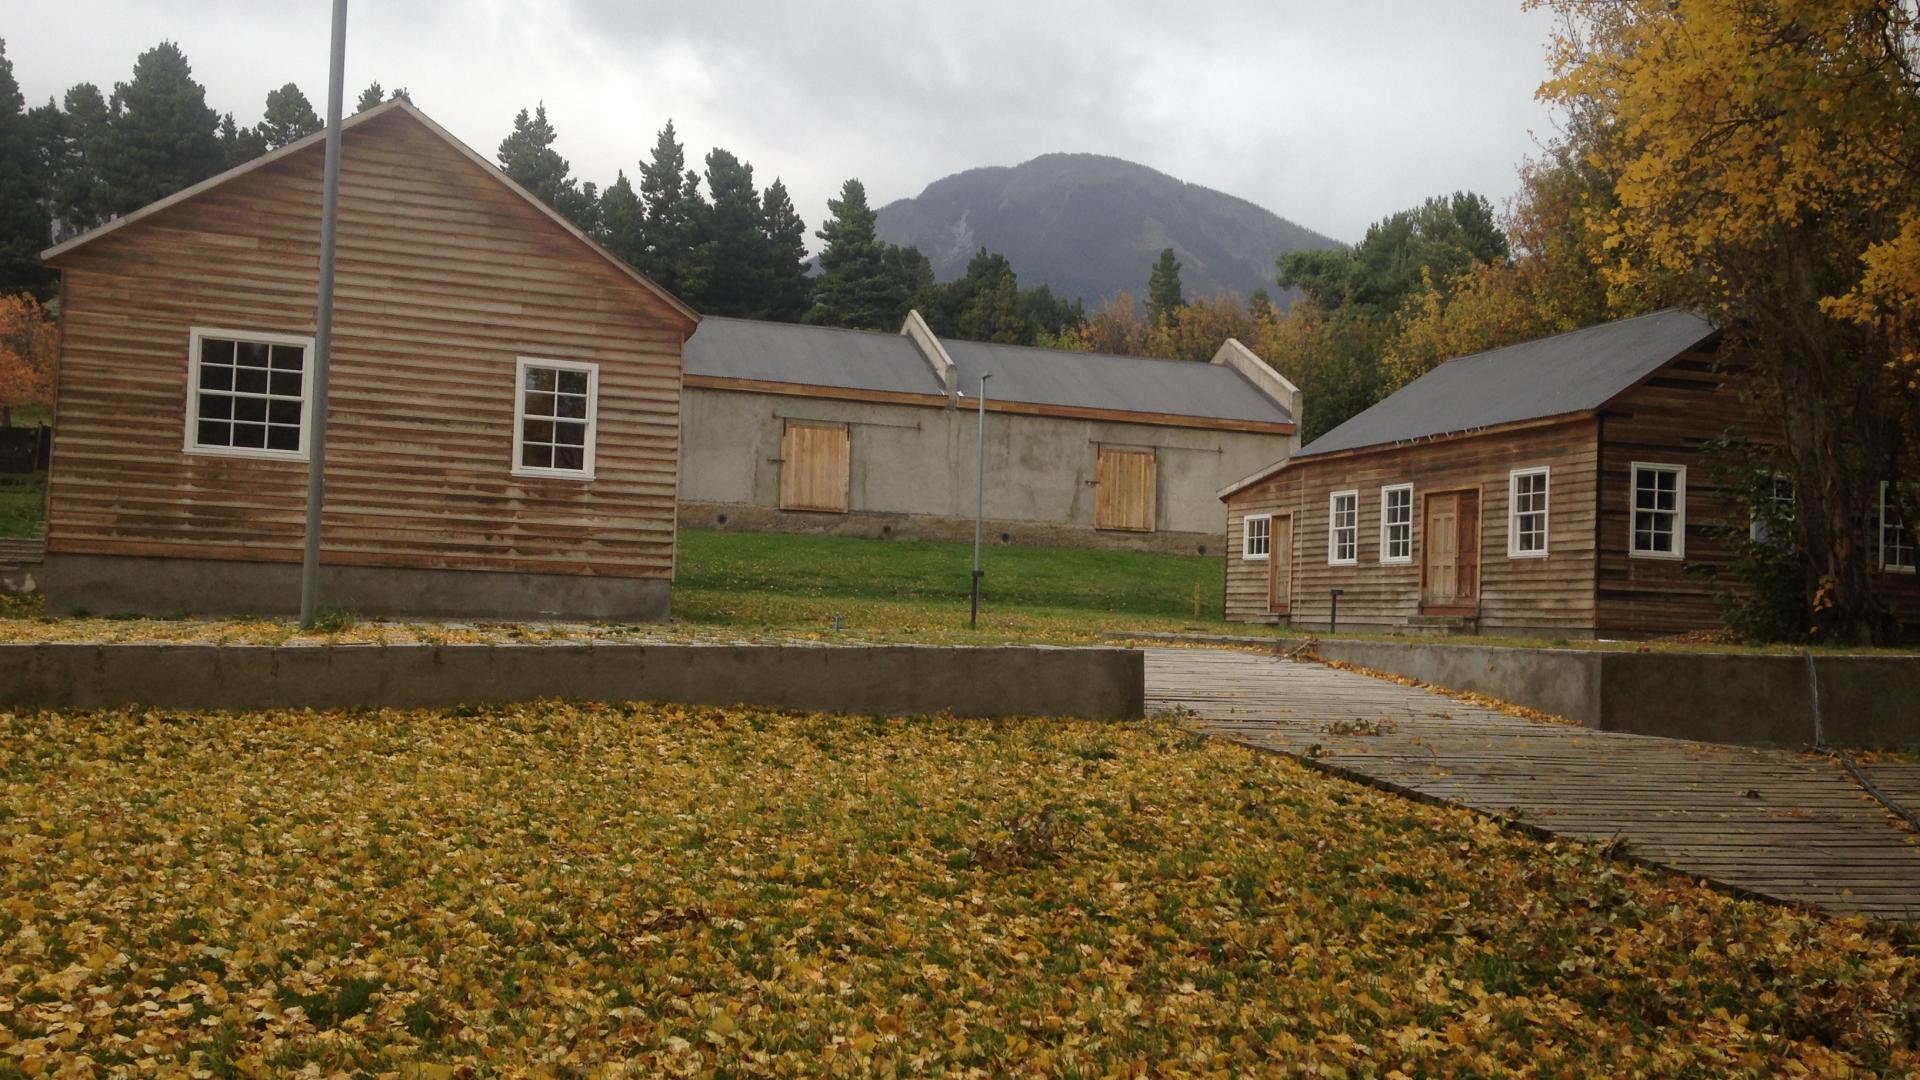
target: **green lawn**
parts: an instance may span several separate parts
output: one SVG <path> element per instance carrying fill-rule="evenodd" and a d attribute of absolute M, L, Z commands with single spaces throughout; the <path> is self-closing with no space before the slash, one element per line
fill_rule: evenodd
<path fill-rule="evenodd" d="M 0 537 L 21 537 L 30 535 L 41 523 L 44 511 L 45 472 L 28 474 L 0 474 Z"/>
<path fill-rule="evenodd" d="M 878 540 L 689 529 L 680 533 L 674 604 L 676 615 L 690 623 L 783 633 L 830 631 L 836 614 L 845 633 L 870 638 L 1001 640 L 1087 640 L 1114 629 L 1226 631 L 1221 617 L 1223 568 L 1218 557 L 1075 549 L 993 546 L 986 550 L 980 630 L 967 629 L 971 544 L 904 540 Z"/>

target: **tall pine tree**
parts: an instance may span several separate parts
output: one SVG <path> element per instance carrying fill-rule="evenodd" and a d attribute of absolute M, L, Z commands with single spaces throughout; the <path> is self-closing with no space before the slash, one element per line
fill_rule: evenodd
<path fill-rule="evenodd" d="M 677 140 L 674 125 L 670 119 L 658 134 L 650 160 L 641 164 L 640 196 L 646 209 L 642 231 L 646 247 L 638 268 L 667 290 L 679 295 L 689 271 L 704 205 L 700 195 L 697 175 L 686 170 L 685 150 Z"/>
<path fill-rule="evenodd" d="M 753 182 L 752 167 L 724 149 L 715 148 L 706 156 L 706 181 L 711 202 L 702 216 L 701 240 L 692 252 L 690 270 L 684 283 L 687 301 L 702 312 L 718 315 L 765 318 L 770 269 L 762 223 L 762 208 Z"/>
<path fill-rule="evenodd" d="M 189 186 L 222 170 L 225 158 L 217 134 L 219 116 L 206 104 L 204 88 L 193 80 L 191 68 L 183 52 L 173 42 L 163 42 L 138 57 L 131 81 L 117 85 L 110 100 L 108 154 L 94 161 L 105 187 L 106 210 L 124 214 Z"/>
<path fill-rule="evenodd" d="M 257 129 L 268 149 L 277 149 L 321 130 L 324 124 L 306 97 L 296 84 L 289 82 L 280 88 L 269 92 L 266 99 L 263 119 Z"/>
<path fill-rule="evenodd" d="M 864 186 L 857 178 L 845 181 L 839 198 L 829 200 L 830 218 L 815 235 L 824 243 L 819 256 L 823 272 L 816 285 L 816 306 L 808 313 L 806 322 L 862 329 L 892 329 L 910 299 L 911 284 L 901 276 L 904 263 L 877 239 L 875 228 L 876 214 L 868 203 Z"/>
<path fill-rule="evenodd" d="M 569 163 L 551 148 L 557 136 L 541 103 L 532 116 L 523 108 L 515 118 L 513 131 L 499 144 L 497 160 L 508 176 L 582 229 L 591 232 L 598 231 L 594 219 L 596 198 L 592 186 L 582 189 L 569 174 Z"/>
<path fill-rule="evenodd" d="M 97 226 L 108 217 L 106 187 L 97 165 L 110 153 L 111 116 L 104 96 L 93 83 L 78 83 L 64 94 L 64 107 L 51 101 L 32 110 L 42 178 L 58 236 L 63 237 Z"/>
<path fill-rule="evenodd" d="M 265 136 L 256 128 L 239 128 L 231 112 L 222 116 L 218 130 L 218 139 L 222 155 L 224 167 L 230 168 L 255 158 L 266 152 L 268 148 Z"/>
<path fill-rule="evenodd" d="M 0 39 L 0 294 L 27 291 L 42 293 L 49 287 L 50 276 L 39 261 L 38 253 L 50 240 L 50 218 L 42 196 L 46 189 L 40 154 L 36 152 L 34 131 L 10 61 L 6 58 L 4 41 Z"/>
<path fill-rule="evenodd" d="M 621 170 L 613 183 L 599 195 L 598 230 L 597 236 L 611 252 L 638 269 L 645 256 L 644 218 L 645 209 L 627 176 Z"/>
<path fill-rule="evenodd" d="M 806 247 L 806 226 L 798 214 L 782 181 L 778 177 L 762 193 L 762 229 L 766 244 L 766 290 L 765 317 L 776 321 L 796 322 L 805 316 L 813 301 L 813 282 L 809 274 L 809 259 Z"/>
<path fill-rule="evenodd" d="M 359 95 L 355 107 L 355 113 L 363 112 L 380 104 L 385 100 L 383 88 L 378 81 L 374 81 Z"/>
<path fill-rule="evenodd" d="M 1160 321 L 1169 317 L 1185 303 L 1180 276 L 1181 265 L 1177 260 L 1173 249 L 1169 247 L 1163 250 L 1151 272 L 1148 285 L 1148 316 L 1155 321 Z"/>

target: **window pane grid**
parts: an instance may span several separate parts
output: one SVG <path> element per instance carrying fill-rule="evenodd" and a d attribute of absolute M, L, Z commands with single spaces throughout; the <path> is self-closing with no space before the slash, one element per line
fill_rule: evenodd
<path fill-rule="evenodd" d="M 1331 536 L 1330 553 L 1331 561 L 1338 563 L 1356 562 L 1358 537 L 1357 518 L 1358 492 L 1336 494 L 1332 498 L 1330 522 Z"/>
<path fill-rule="evenodd" d="M 1633 527 L 1632 550 L 1637 553 L 1660 555 L 1675 555 L 1679 553 L 1679 536 L 1681 473 L 1677 467 L 1651 466 L 1634 466 Z"/>
<path fill-rule="evenodd" d="M 1242 553 L 1247 557 L 1262 557 L 1270 554 L 1270 537 L 1271 519 L 1267 517 L 1249 517 L 1245 524 L 1245 540 Z"/>
<path fill-rule="evenodd" d="M 588 449 L 591 434 L 593 389 L 590 371 L 557 366 L 527 363 L 522 366 L 519 425 L 520 446 L 517 466 L 524 468 L 585 474 L 588 470 Z"/>
<path fill-rule="evenodd" d="M 226 337 L 200 336 L 196 376 L 193 448 L 234 449 L 296 454 L 300 451 L 303 411 L 305 346 Z"/>
<path fill-rule="evenodd" d="M 1905 514 L 1895 501 L 1890 484 L 1883 484 L 1881 496 L 1882 507 L 1881 522 L 1882 565 L 1884 569 L 1906 571 L 1915 570 L 1920 564 L 1914 532 L 1909 526 Z"/>
<path fill-rule="evenodd" d="M 1512 548 L 1516 554 L 1538 554 L 1547 551 L 1548 472 L 1538 471 L 1513 474 L 1512 482 Z"/>
<path fill-rule="evenodd" d="M 1411 561 L 1412 552 L 1412 489 L 1404 487 L 1385 489 L 1383 512 L 1385 527 L 1385 550 L 1382 556 L 1389 560 Z"/>

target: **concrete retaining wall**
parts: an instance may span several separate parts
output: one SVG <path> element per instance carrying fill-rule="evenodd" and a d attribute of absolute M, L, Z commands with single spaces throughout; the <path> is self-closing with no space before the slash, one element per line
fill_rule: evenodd
<path fill-rule="evenodd" d="M 951 713 L 976 717 L 1035 715 L 1108 720 L 1137 718 L 1144 713 L 1144 657 L 1138 650 L 1107 648 L 629 644 L 268 646 L 32 643 L 0 645 L 0 708 L 86 708 L 131 705 L 188 709 L 419 707 L 509 703 L 544 698 L 653 701 L 705 705 L 745 704 L 806 710 L 877 714 Z"/>
<path fill-rule="evenodd" d="M 1450 688 L 1473 691 L 1559 715 L 1596 729 L 1741 744 L 1795 746 L 1813 743 L 1813 712 L 1806 661 L 1802 656 L 1514 648 L 1448 644 L 1400 643 L 1334 639 L 1321 641 L 1320 655 Z M 1860 655 L 1815 657 L 1824 740 L 1832 745 L 1920 747 L 1920 657 Z"/>

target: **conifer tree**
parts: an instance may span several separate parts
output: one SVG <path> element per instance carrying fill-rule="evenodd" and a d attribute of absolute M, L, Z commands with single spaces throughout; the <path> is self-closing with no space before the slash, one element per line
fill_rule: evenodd
<path fill-rule="evenodd" d="M 762 193 L 762 230 L 766 244 L 767 274 L 765 317 L 782 322 L 798 322 L 812 305 L 813 282 L 808 272 L 809 259 L 806 247 L 806 226 L 798 214 L 782 181 L 777 177 Z"/>
<path fill-rule="evenodd" d="M 598 228 L 597 236 L 615 255 L 638 269 L 645 256 L 644 219 L 645 209 L 623 169 L 614 181 L 599 195 L 597 220 Z"/>
<path fill-rule="evenodd" d="M 191 68 L 183 52 L 173 42 L 163 42 L 137 58 L 132 79 L 116 86 L 111 98 L 107 153 L 93 160 L 104 184 L 106 208 L 111 213 L 126 213 L 189 186 L 222 170 L 225 158 L 217 134 L 219 116 L 206 104 L 204 88 L 192 79 Z"/>
<path fill-rule="evenodd" d="M 711 201 L 702 216 L 701 238 L 691 257 L 685 299 L 702 312 L 720 315 L 761 318 L 766 315 L 770 269 L 766 239 L 762 229 L 762 207 L 753 182 L 752 167 L 724 149 L 715 148 L 706 156 L 706 184 Z"/>
<path fill-rule="evenodd" d="M 13 74 L 12 64 L 5 55 L 4 41 L 0 39 L 0 293 L 44 290 L 51 279 L 38 260 L 38 253 L 50 239 L 50 219 L 42 196 L 45 188 L 24 99 Z"/>
<path fill-rule="evenodd" d="M 321 130 L 324 125 L 309 101 L 296 84 L 290 82 L 267 94 L 263 119 L 257 129 L 267 149 L 277 149 Z"/>
<path fill-rule="evenodd" d="M 383 88 L 378 81 L 374 81 L 360 94 L 355 106 L 355 113 L 363 112 L 380 104 L 385 100 Z"/>
<path fill-rule="evenodd" d="M 830 218 L 815 235 L 824 243 L 819 257 L 823 273 L 816 286 L 817 305 L 807 315 L 808 322 L 864 329 L 891 329 L 910 297 L 910 286 L 898 272 L 904 264 L 877 239 L 875 228 L 876 214 L 868 204 L 864 185 L 856 178 L 844 182 L 839 199 L 829 200 Z"/>
<path fill-rule="evenodd" d="M 678 140 L 671 119 L 658 134 L 650 160 L 641 164 L 640 196 L 646 210 L 642 229 L 646 249 L 638 267 L 664 289 L 680 294 L 697 240 L 698 221 L 703 205 L 699 190 L 698 175 L 685 169 L 685 152 Z"/>
<path fill-rule="evenodd" d="M 1148 285 L 1148 315 L 1155 321 L 1164 320 L 1185 303 L 1179 272 L 1182 266 L 1177 260 L 1173 249 L 1169 247 L 1163 250 L 1152 270 Z"/>
<path fill-rule="evenodd" d="M 582 189 L 569 174 L 569 163 L 551 147 L 557 136 L 541 103 L 531 116 L 524 108 L 516 115 L 513 131 L 498 144 L 497 161 L 508 176 L 584 230 L 594 232 L 595 194 L 591 186 Z"/>
<path fill-rule="evenodd" d="M 222 115 L 218 131 L 218 138 L 223 160 L 223 167 L 230 168 L 262 155 L 269 148 L 265 137 L 258 128 L 242 128 L 237 125 L 232 113 Z"/>
<path fill-rule="evenodd" d="M 81 82 L 65 92 L 63 105 L 50 101 L 32 111 L 42 183 L 57 230 L 63 236 L 94 227 L 107 218 L 105 186 L 97 165 L 110 151 L 110 113 L 105 99 L 96 85 Z"/>

